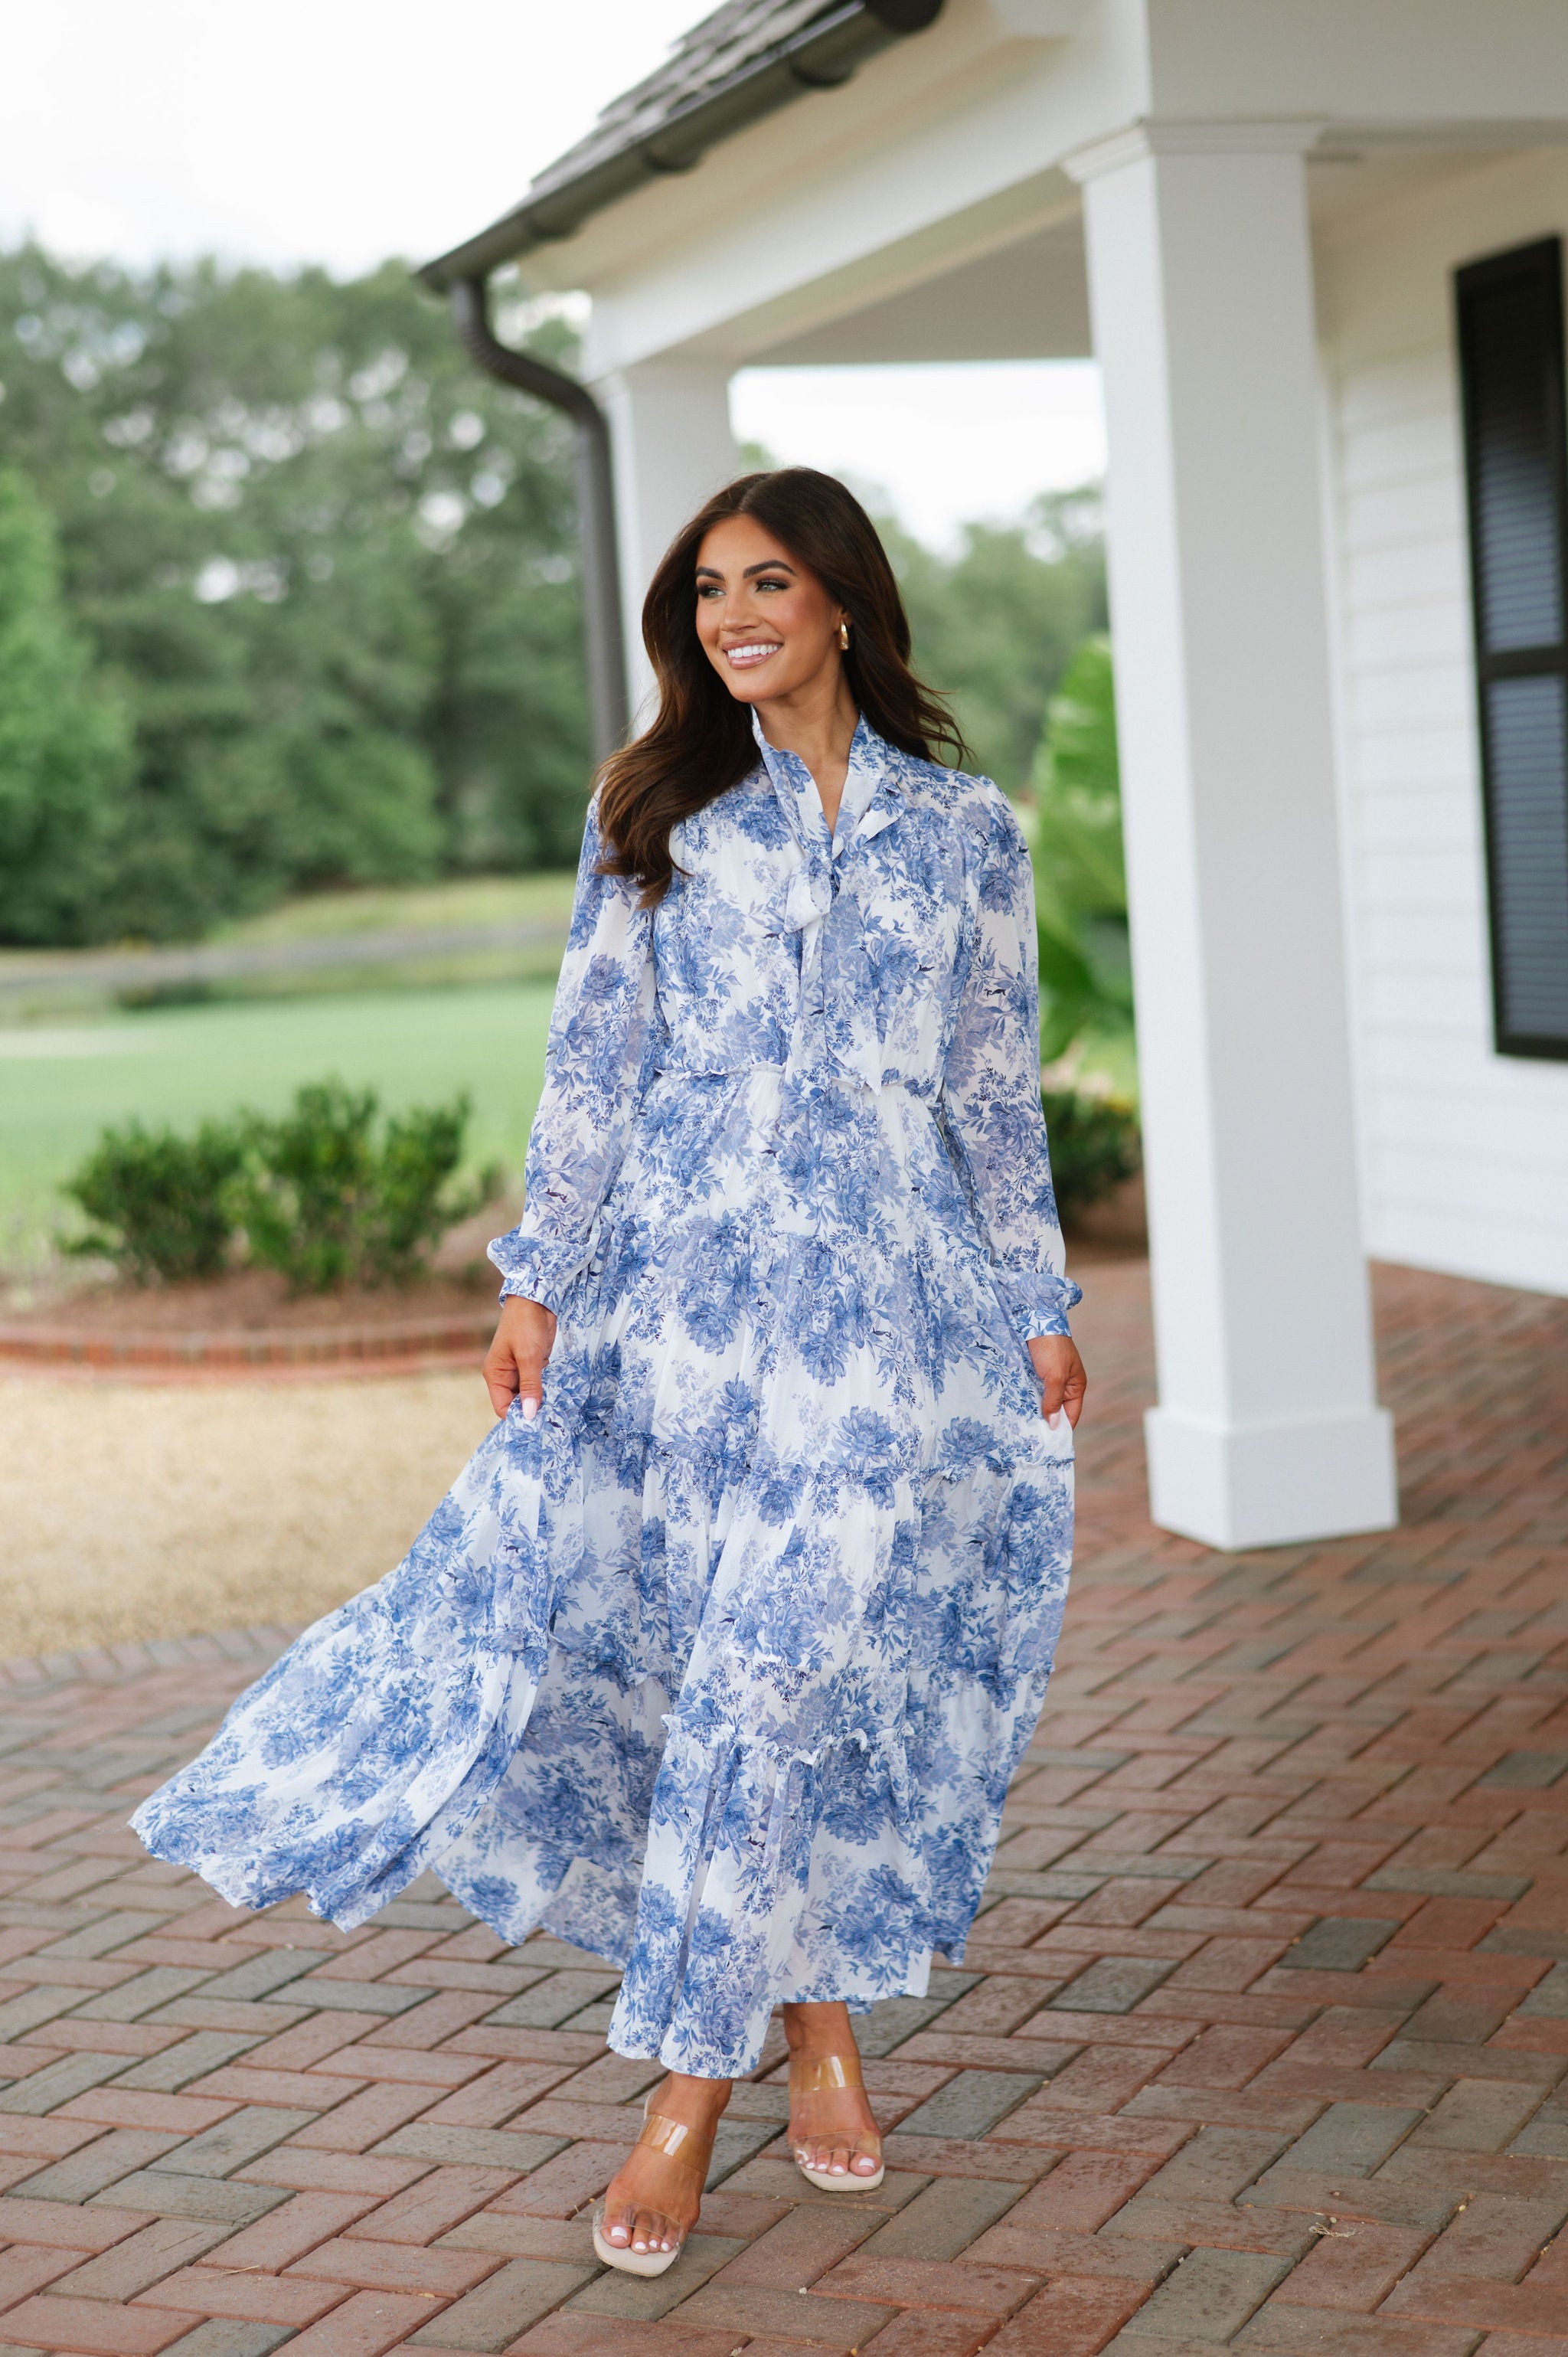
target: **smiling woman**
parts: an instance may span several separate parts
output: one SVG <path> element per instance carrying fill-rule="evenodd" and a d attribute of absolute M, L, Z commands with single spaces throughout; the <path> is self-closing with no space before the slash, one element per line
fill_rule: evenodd
<path fill-rule="evenodd" d="M 146 1843 L 252 1907 L 299 1889 L 344 1927 L 364 1921 L 427 1865 L 509 1941 L 541 1924 L 626 1966 L 609 2042 L 669 2072 L 594 2224 L 598 2257 L 632 2273 L 662 2274 L 692 2230 L 731 2080 L 756 2068 L 776 2004 L 790 2047 L 790 2141 L 808 2181 L 829 2193 L 872 2189 L 884 2172 L 850 2016 L 893 1994 L 924 1995 L 934 1953 L 959 1961 L 993 1854 L 1007 1781 L 1037 1717 L 1061 1620 L 1072 1535 L 1072 1433 L 1084 1396 L 1041 1113 L 1032 878 L 1015 818 L 999 790 L 930 758 L 946 718 L 908 668 L 908 628 L 874 528 L 844 487 L 802 469 L 744 479 L 693 519 L 659 570 L 645 614 L 662 702 L 650 730 L 612 762 L 590 813 L 519 1227 L 491 1245 L 505 1301 L 485 1370 L 499 1422 L 397 1572 L 314 1629 L 239 1706 L 208 1754 L 137 1812 Z"/>

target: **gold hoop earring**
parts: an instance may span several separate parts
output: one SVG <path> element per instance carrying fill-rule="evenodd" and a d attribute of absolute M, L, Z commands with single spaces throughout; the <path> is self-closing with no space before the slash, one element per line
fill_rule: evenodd
<path fill-rule="evenodd" d="M 839 627 L 838 637 L 841 650 L 847 651 L 850 645 L 850 633 L 848 621 L 842 621 Z"/>

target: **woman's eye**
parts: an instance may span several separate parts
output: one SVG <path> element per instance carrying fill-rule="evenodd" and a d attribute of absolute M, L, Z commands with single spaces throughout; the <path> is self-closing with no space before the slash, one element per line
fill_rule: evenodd
<path fill-rule="evenodd" d="M 789 585 L 785 580 L 763 578 L 754 585 L 759 591 L 764 589 L 787 590 Z"/>

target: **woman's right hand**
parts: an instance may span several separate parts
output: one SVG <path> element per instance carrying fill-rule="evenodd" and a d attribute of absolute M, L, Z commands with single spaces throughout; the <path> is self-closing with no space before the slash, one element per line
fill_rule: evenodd
<path fill-rule="evenodd" d="M 553 1348 L 557 1321 L 554 1314 L 539 1303 L 513 1296 L 504 1300 L 497 1330 L 483 1363 L 483 1374 L 497 1417 L 505 1416 L 515 1399 L 521 1401 L 523 1418 L 530 1419 L 538 1413 L 542 1394 L 542 1372 Z"/>

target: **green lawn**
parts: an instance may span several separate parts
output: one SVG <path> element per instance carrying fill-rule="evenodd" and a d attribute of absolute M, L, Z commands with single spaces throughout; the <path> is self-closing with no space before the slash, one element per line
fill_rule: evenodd
<path fill-rule="evenodd" d="M 102 1125 L 130 1119 L 184 1128 L 243 1103 L 265 1112 L 282 1108 L 300 1083 L 336 1075 L 353 1085 L 375 1085 L 387 1106 L 444 1102 L 465 1088 L 474 1100 L 468 1154 L 475 1166 L 495 1159 L 518 1172 L 540 1087 L 553 982 L 541 980 L 476 987 L 393 990 L 205 1005 L 0 1030 L 0 1265 L 15 1270 L 38 1266 L 47 1254 L 48 1237 L 69 1211 L 55 1190 L 91 1146 Z"/>
<path fill-rule="evenodd" d="M 270 943 L 390 929 L 539 922 L 565 925 L 570 916 L 575 878 L 570 872 L 531 875 L 466 877 L 424 886 L 321 892 L 286 900 L 264 914 L 217 928 L 209 938 L 213 942 Z"/>

